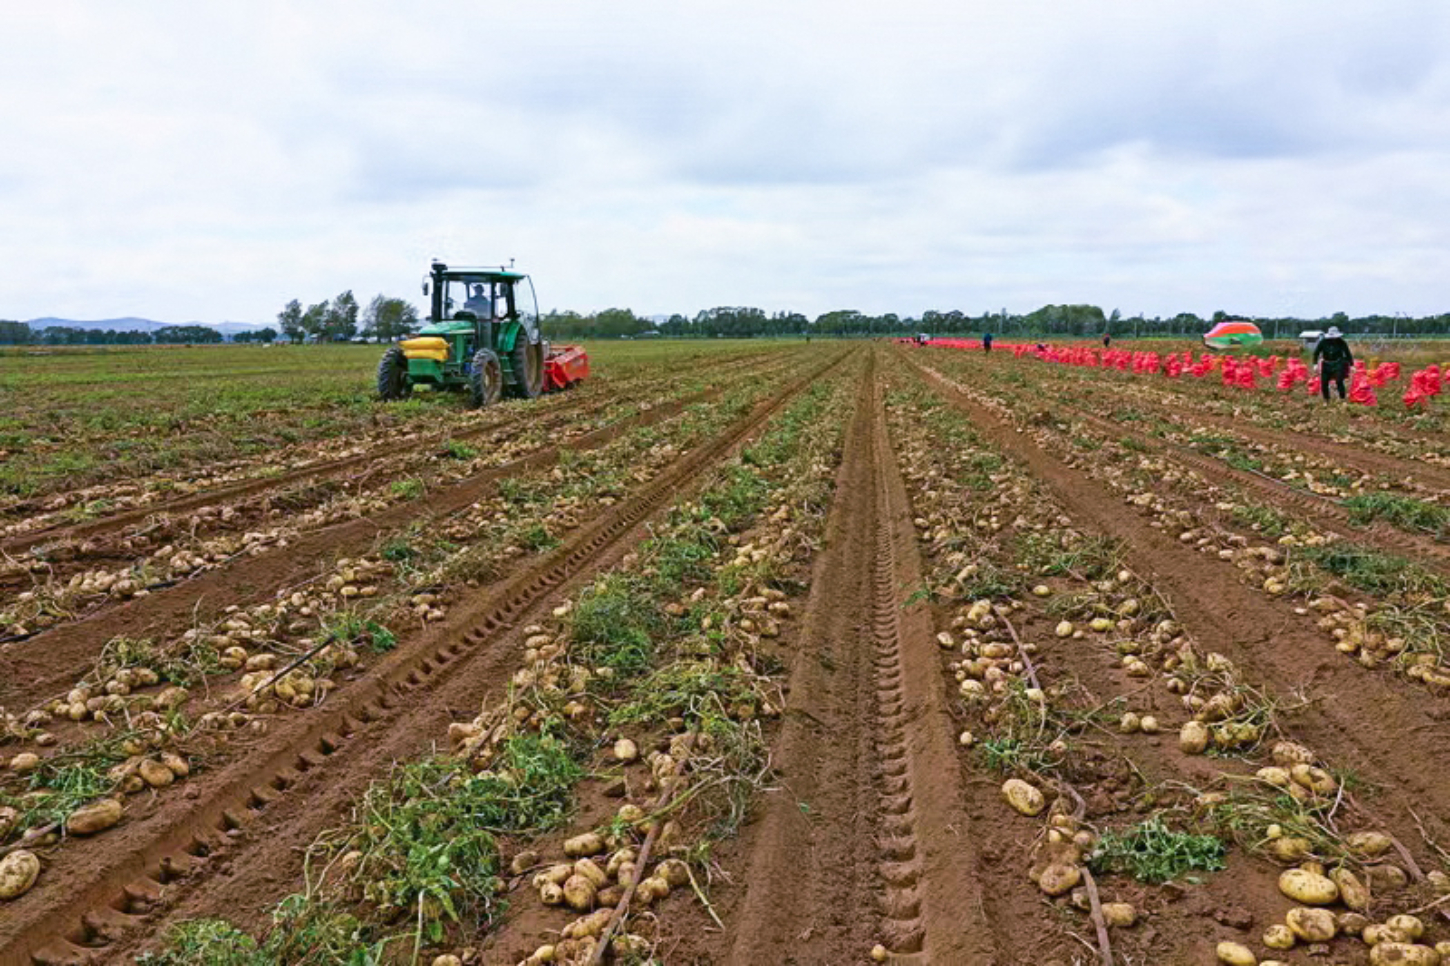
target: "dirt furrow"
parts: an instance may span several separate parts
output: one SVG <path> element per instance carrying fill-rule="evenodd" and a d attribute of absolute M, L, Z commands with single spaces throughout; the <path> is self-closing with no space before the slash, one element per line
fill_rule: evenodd
<path fill-rule="evenodd" d="M 827 531 L 827 550 L 817 562 L 777 758 L 783 787 L 769 804 L 753 842 L 746 893 L 734 924 L 730 963 L 858 963 L 878 943 L 891 961 L 946 964 L 995 963 L 981 892 L 971 877 L 975 857 L 933 651 L 930 614 L 923 604 L 901 606 L 921 579 L 905 496 L 881 419 L 873 364 L 862 385 L 848 436 Z"/>
<path fill-rule="evenodd" d="M 1381 786 L 1384 799 L 1440 813 L 1423 816 L 1431 833 L 1441 839 L 1450 829 L 1442 817 L 1450 808 L 1450 762 L 1444 750 L 1443 706 L 1399 679 L 1373 674 L 1346 662 L 1285 605 L 1271 601 L 1215 569 L 1171 539 L 1150 528 L 1100 484 L 1063 464 L 996 415 L 926 369 L 917 369 L 950 404 L 965 412 L 998 447 L 1022 461 L 1076 519 L 1094 531 L 1122 541 L 1147 578 L 1164 593 L 1178 617 L 1194 629 L 1206 649 L 1223 653 L 1287 694 L 1299 688 L 1322 697 L 1296 713 L 1296 733 L 1329 757 Z"/>
<path fill-rule="evenodd" d="M 0 930 L 0 964 L 94 962 L 112 954 L 108 947 L 123 935 L 145 930 L 148 914 L 158 902 L 174 902 L 187 876 L 211 868 L 210 857 L 243 830 L 254 829 L 280 813 L 297 821 L 322 814 L 306 791 L 355 789 L 355 779 L 374 775 L 390 761 L 397 743 L 420 743 L 418 736 L 435 734 L 464 694 L 472 704 L 479 692 L 503 685 L 510 662 L 503 660 L 499 639 L 558 591 L 595 569 L 613 553 L 627 548 L 627 539 L 648 517 L 749 436 L 811 383 L 840 365 L 847 356 L 840 353 L 770 397 L 712 441 L 696 449 L 638 493 L 581 530 L 565 544 L 423 638 L 398 650 L 318 713 L 289 720 L 242 759 L 195 783 L 189 800 L 171 801 L 152 817 L 98 839 L 92 848 L 72 848 L 58 855 L 41 884 L 10 907 Z"/>
<path fill-rule="evenodd" d="M 138 639 L 179 630 L 228 604 L 245 604 L 265 599 L 281 587 L 298 584 L 315 576 L 321 559 L 357 553 L 371 545 L 379 534 L 412 521 L 426 522 L 441 519 L 491 494 L 501 480 L 555 464 L 563 452 L 584 452 L 605 445 L 631 429 L 660 423 L 695 403 L 714 398 L 720 390 L 709 390 L 669 403 L 476 475 L 463 483 L 431 493 L 425 502 L 406 502 L 378 513 L 305 534 L 288 546 L 236 561 L 231 566 L 203 572 L 194 578 L 87 618 L 0 647 L 0 653 L 15 673 L 0 684 L 0 706 L 19 707 L 35 704 L 70 686 L 77 672 L 93 660 L 106 641 L 120 635 Z"/>
<path fill-rule="evenodd" d="M 97 538 L 145 521 L 156 514 L 177 514 L 270 491 L 335 477 L 375 462 L 437 446 L 451 440 L 463 441 L 477 438 L 514 424 L 525 425 L 524 420 L 543 419 L 553 425 L 564 419 L 603 408 L 621 392 L 630 393 L 634 383 L 646 383 L 645 377 L 610 386 L 608 393 L 580 393 L 567 395 L 542 408 L 536 403 L 515 403 L 500 407 L 493 417 L 477 424 L 435 432 L 400 443 L 376 445 L 361 453 L 317 462 L 268 477 L 243 480 L 210 487 L 183 496 L 117 512 L 77 524 L 49 526 L 0 541 L 0 551 L 15 555 L 44 544 Z M 761 359 L 753 357 L 724 364 L 715 369 L 716 376 L 761 365 Z M 0 513 L 13 516 L 29 509 L 39 513 L 42 501 L 17 502 L 0 508 Z"/>

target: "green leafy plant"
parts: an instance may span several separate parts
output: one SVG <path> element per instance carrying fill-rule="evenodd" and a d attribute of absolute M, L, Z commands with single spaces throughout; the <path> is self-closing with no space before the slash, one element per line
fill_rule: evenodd
<path fill-rule="evenodd" d="M 1121 873 L 1145 883 L 1163 883 L 1196 871 L 1211 872 L 1225 869 L 1226 845 L 1218 838 L 1211 835 L 1196 834 L 1172 830 L 1163 823 L 1161 816 L 1155 815 L 1147 820 L 1126 830 L 1104 832 L 1088 861 L 1089 867 L 1097 873 Z"/>

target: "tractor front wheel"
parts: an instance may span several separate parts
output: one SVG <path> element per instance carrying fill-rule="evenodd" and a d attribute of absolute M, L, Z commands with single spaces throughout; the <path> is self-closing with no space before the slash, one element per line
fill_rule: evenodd
<path fill-rule="evenodd" d="M 503 374 L 502 365 L 497 354 L 492 349 L 480 349 L 473 355 L 469 383 L 472 408 L 482 408 L 496 403 L 501 396 L 503 385 Z"/>
<path fill-rule="evenodd" d="M 394 346 L 386 350 L 378 365 L 377 374 L 377 389 L 379 397 L 386 402 L 404 398 L 409 392 L 407 359 L 401 347 Z"/>
<path fill-rule="evenodd" d="M 514 395 L 528 399 L 537 398 L 544 390 L 544 348 L 542 343 L 529 343 L 521 331 L 510 354 L 510 360 L 514 381 L 512 389 Z"/>

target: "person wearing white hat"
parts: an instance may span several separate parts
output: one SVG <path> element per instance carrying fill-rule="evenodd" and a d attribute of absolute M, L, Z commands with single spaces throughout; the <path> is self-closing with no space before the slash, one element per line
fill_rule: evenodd
<path fill-rule="evenodd" d="M 1322 395 L 1326 402 L 1330 401 L 1329 385 L 1332 380 L 1336 383 L 1340 400 L 1346 399 L 1345 380 L 1349 373 L 1353 363 L 1352 354 L 1340 330 L 1332 325 L 1314 347 L 1314 360 L 1318 370 Z"/>

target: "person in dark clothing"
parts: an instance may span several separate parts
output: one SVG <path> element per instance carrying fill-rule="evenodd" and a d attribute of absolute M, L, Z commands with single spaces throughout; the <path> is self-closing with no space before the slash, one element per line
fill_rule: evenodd
<path fill-rule="evenodd" d="M 1110 333 L 1105 332 L 1102 339 L 1102 342 L 1105 349 L 1110 347 L 1111 341 L 1111 337 Z"/>
<path fill-rule="evenodd" d="M 982 343 L 984 352 L 990 352 L 993 340 L 993 334 L 990 332 L 985 332 L 982 338 Z"/>
<path fill-rule="evenodd" d="M 1314 352 L 1314 360 L 1319 370 L 1321 392 L 1326 403 L 1330 399 L 1329 386 L 1331 380 L 1336 383 L 1340 400 L 1346 399 L 1345 380 L 1351 369 L 1353 362 L 1352 354 L 1339 328 L 1331 326 L 1322 338 L 1317 342 Z"/>

